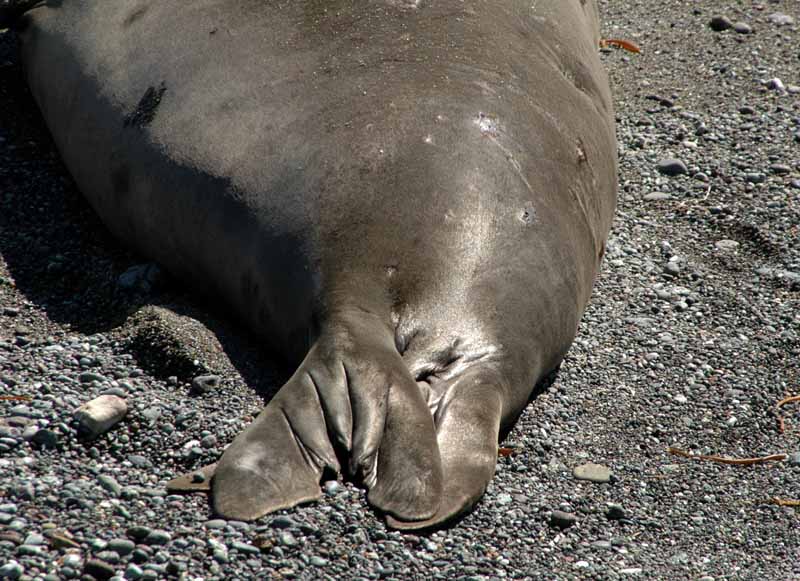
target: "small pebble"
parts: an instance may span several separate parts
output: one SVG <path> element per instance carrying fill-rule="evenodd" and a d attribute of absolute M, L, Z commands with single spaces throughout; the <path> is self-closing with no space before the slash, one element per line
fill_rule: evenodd
<path fill-rule="evenodd" d="M 107 491 L 115 496 L 119 496 L 122 490 L 122 486 L 110 475 L 100 474 L 97 479 L 101 486 L 103 488 Z"/>
<path fill-rule="evenodd" d="M 714 31 L 719 32 L 727 30 L 733 28 L 733 22 L 725 16 L 713 16 L 709 23 L 709 27 Z"/>
<path fill-rule="evenodd" d="M 99 559 L 90 559 L 86 561 L 83 569 L 85 574 L 90 575 L 96 579 L 101 580 L 107 580 L 115 574 L 115 570 L 113 566 Z"/>
<path fill-rule="evenodd" d="M 722 251 L 734 251 L 738 249 L 740 245 L 737 241 L 726 239 L 718 241 L 715 244 L 716 249 Z"/>
<path fill-rule="evenodd" d="M 280 534 L 279 539 L 280 544 L 286 547 L 293 547 L 299 544 L 297 540 L 292 533 L 287 531 Z"/>
<path fill-rule="evenodd" d="M 141 578 L 143 574 L 143 569 L 134 563 L 131 563 L 126 567 L 124 575 L 125 579 L 133 580 L 137 580 Z"/>
<path fill-rule="evenodd" d="M 125 556 L 133 552 L 135 548 L 135 543 L 127 539 L 121 538 L 115 538 L 108 542 L 107 549 L 114 551 L 120 555 Z"/>
<path fill-rule="evenodd" d="M 552 512 L 550 519 L 550 525 L 557 528 L 564 529 L 568 528 L 574 525 L 578 520 L 576 515 L 562 511 L 558 510 Z"/>
<path fill-rule="evenodd" d="M 49 429 L 38 429 L 31 439 L 32 443 L 44 449 L 56 449 L 59 444 L 59 437 L 57 433 Z"/>
<path fill-rule="evenodd" d="M 664 273 L 670 276 L 676 276 L 680 274 L 681 268 L 677 262 L 671 261 L 664 266 Z"/>
<path fill-rule="evenodd" d="M 766 87 L 771 90 L 779 92 L 783 92 L 787 89 L 784 84 L 780 78 L 773 78 L 766 82 Z"/>
<path fill-rule="evenodd" d="M 41 555 L 46 552 L 44 547 L 37 545 L 29 545 L 23 544 L 17 547 L 17 554 L 21 556 L 37 556 Z"/>
<path fill-rule="evenodd" d="M 626 512 L 622 505 L 616 504 L 609 504 L 606 513 L 606 517 L 610 520 L 620 520 L 626 518 L 627 516 Z"/>
<path fill-rule="evenodd" d="M 290 517 L 281 515 L 276 517 L 271 521 L 270 525 L 272 528 L 283 529 L 293 528 L 297 527 L 297 522 Z"/>
<path fill-rule="evenodd" d="M 118 396 L 108 395 L 103 395 L 84 404 L 75 411 L 74 416 L 79 424 L 79 431 L 88 438 L 94 438 L 106 432 L 124 418 L 128 410 L 127 402 Z"/>
<path fill-rule="evenodd" d="M 37 533 L 31 533 L 27 535 L 24 541 L 24 544 L 29 545 L 44 545 L 46 541 L 45 540 L 44 536 Z"/>
<path fill-rule="evenodd" d="M 767 19 L 772 23 L 779 26 L 788 25 L 792 25 L 795 21 L 793 17 L 789 15 L 782 13 L 773 13 L 768 15 Z"/>
<path fill-rule="evenodd" d="M 220 377 L 217 375 L 202 375 L 194 378 L 191 383 L 191 388 L 190 392 L 195 395 L 200 395 L 209 393 L 219 387 L 220 383 Z"/>
<path fill-rule="evenodd" d="M 0 568 L 0 579 L 10 579 L 15 580 L 20 578 L 24 574 L 24 569 L 16 560 L 10 560 L 4 564 Z"/>
<path fill-rule="evenodd" d="M 608 483 L 611 479 L 612 473 L 610 469 L 603 465 L 592 463 L 587 463 L 575 467 L 573 470 L 573 475 L 576 479 L 589 481 L 597 483 Z"/>
<path fill-rule="evenodd" d="M 235 541 L 231 544 L 231 548 L 235 549 L 240 552 L 248 554 L 259 554 L 261 550 L 257 547 L 246 543 Z"/>
<path fill-rule="evenodd" d="M 79 379 L 81 383 L 90 383 L 95 381 L 100 382 L 108 381 L 106 377 L 100 374 L 92 372 L 83 372 L 79 375 Z"/>
<path fill-rule="evenodd" d="M 661 174 L 669 176 L 676 176 L 688 173 L 688 169 L 684 162 L 678 159 L 668 158 L 669 159 L 664 159 L 658 162 L 657 169 Z"/>
<path fill-rule="evenodd" d="M 329 496 L 335 496 L 342 488 L 341 484 L 335 480 L 329 480 L 324 483 L 322 488 L 325 494 Z"/>
<path fill-rule="evenodd" d="M 126 532 L 128 536 L 136 541 L 141 541 L 148 536 L 152 532 L 150 528 L 143 526 L 136 526 L 129 528 Z"/>
<path fill-rule="evenodd" d="M 168 544 L 171 540 L 171 535 L 169 532 L 162 530 L 153 530 L 143 539 L 142 543 L 149 545 L 164 545 Z"/>

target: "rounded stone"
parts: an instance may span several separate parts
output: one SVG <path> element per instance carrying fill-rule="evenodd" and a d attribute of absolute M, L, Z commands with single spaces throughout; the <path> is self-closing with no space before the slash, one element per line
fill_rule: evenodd
<path fill-rule="evenodd" d="M 722 251 L 734 251 L 738 249 L 740 245 L 740 243 L 734 240 L 726 239 L 718 241 L 715 244 L 716 249 Z"/>
<path fill-rule="evenodd" d="M 724 16 L 719 15 L 712 17 L 709 23 L 709 27 L 714 31 L 719 32 L 727 30 L 733 28 L 733 22 L 728 18 Z"/>
<path fill-rule="evenodd" d="M 207 394 L 219 387 L 221 381 L 219 375 L 203 375 L 193 378 L 191 385 L 191 393 L 197 395 Z"/>
<path fill-rule="evenodd" d="M 4 564 L 0 568 L 0 579 L 8 579 L 15 580 L 20 578 L 24 574 L 24 569 L 16 560 L 10 560 Z"/>
<path fill-rule="evenodd" d="M 592 463 L 587 463 L 575 467 L 573 470 L 573 475 L 576 479 L 589 481 L 597 483 L 608 483 L 611 479 L 612 473 L 610 469 L 603 465 Z"/>
<path fill-rule="evenodd" d="M 688 169 L 685 163 L 681 160 L 673 158 L 667 158 L 658 162 L 657 169 L 661 174 L 672 177 L 688 173 Z"/>
<path fill-rule="evenodd" d="M 561 529 L 565 529 L 570 527 L 577 523 L 578 519 L 576 515 L 562 511 L 558 510 L 552 512 L 549 522 L 552 527 Z"/>

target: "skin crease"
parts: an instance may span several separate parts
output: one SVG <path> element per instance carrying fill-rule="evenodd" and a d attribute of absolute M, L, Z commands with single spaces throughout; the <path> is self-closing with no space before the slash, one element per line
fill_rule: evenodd
<path fill-rule="evenodd" d="M 191 475 L 172 481 L 171 489 L 213 489 L 215 511 L 226 517 L 248 520 L 319 497 L 322 476 L 342 472 L 367 486 L 369 500 L 396 529 L 436 527 L 472 508 L 494 474 L 498 433 L 520 415 L 536 382 L 558 365 L 572 342 L 601 259 L 616 200 L 616 142 L 608 81 L 597 55 L 599 23 L 596 4 L 590 0 L 558 0 L 527 2 L 340 0 L 283 1 L 72 0 L 31 9 L 19 24 L 30 86 L 71 174 L 111 231 L 202 293 L 214 296 L 298 366 L 296 373 L 202 479 Z"/>

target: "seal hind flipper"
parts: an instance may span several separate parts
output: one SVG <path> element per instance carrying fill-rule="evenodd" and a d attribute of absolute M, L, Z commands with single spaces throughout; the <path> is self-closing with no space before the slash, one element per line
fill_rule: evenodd
<path fill-rule="evenodd" d="M 405 521 L 417 521 L 433 517 L 438 511 L 443 486 L 441 465 L 433 419 L 420 391 L 395 347 L 390 330 L 368 315 L 337 318 L 320 337 L 296 372 L 250 426 L 241 433 L 224 453 L 217 467 L 212 484 L 214 510 L 222 516 L 239 520 L 253 520 L 274 511 L 317 499 L 320 495 L 320 482 L 325 472 L 338 474 L 340 470 L 335 448 L 350 457 L 348 474 L 366 485 L 370 504 L 382 512 Z"/>
<path fill-rule="evenodd" d="M 439 527 L 467 513 L 483 495 L 494 474 L 497 460 L 497 448 L 501 419 L 506 411 L 503 407 L 503 394 L 504 380 L 493 367 L 479 364 L 463 372 L 451 380 L 436 412 L 437 439 L 442 461 L 445 484 L 439 509 L 435 515 L 426 520 L 412 522 L 387 516 L 387 526 L 402 530 L 417 530 Z"/>

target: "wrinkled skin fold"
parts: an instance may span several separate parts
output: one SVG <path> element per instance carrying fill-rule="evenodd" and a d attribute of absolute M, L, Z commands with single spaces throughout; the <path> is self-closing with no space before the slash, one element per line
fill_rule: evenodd
<path fill-rule="evenodd" d="M 296 372 L 250 426 L 235 439 L 216 464 L 168 483 L 171 490 L 212 490 L 214 510 L 224 517 L 249 520 L 320 497 L 320 479 L 339 474 L 364 484 L 368 500 L 397 529 L 435 528 L 468 511 L 482 496 L 495 471 L 498 437 L 521 413 L 536 382 L 560 363 L 572 342 L 602 257 L 616 201 L 616 141 L 608 81 L 598 58 L 598 14 L 594 0 L 484 1 L 331 0 L 263 1 L 219 0 L 65 0 L 38 4 L 17 21 L 30 87 L 70 172 L 108 228 L 125 243 L 154 260 L 201 293 L 213 297 L 297 365 Z"/>

